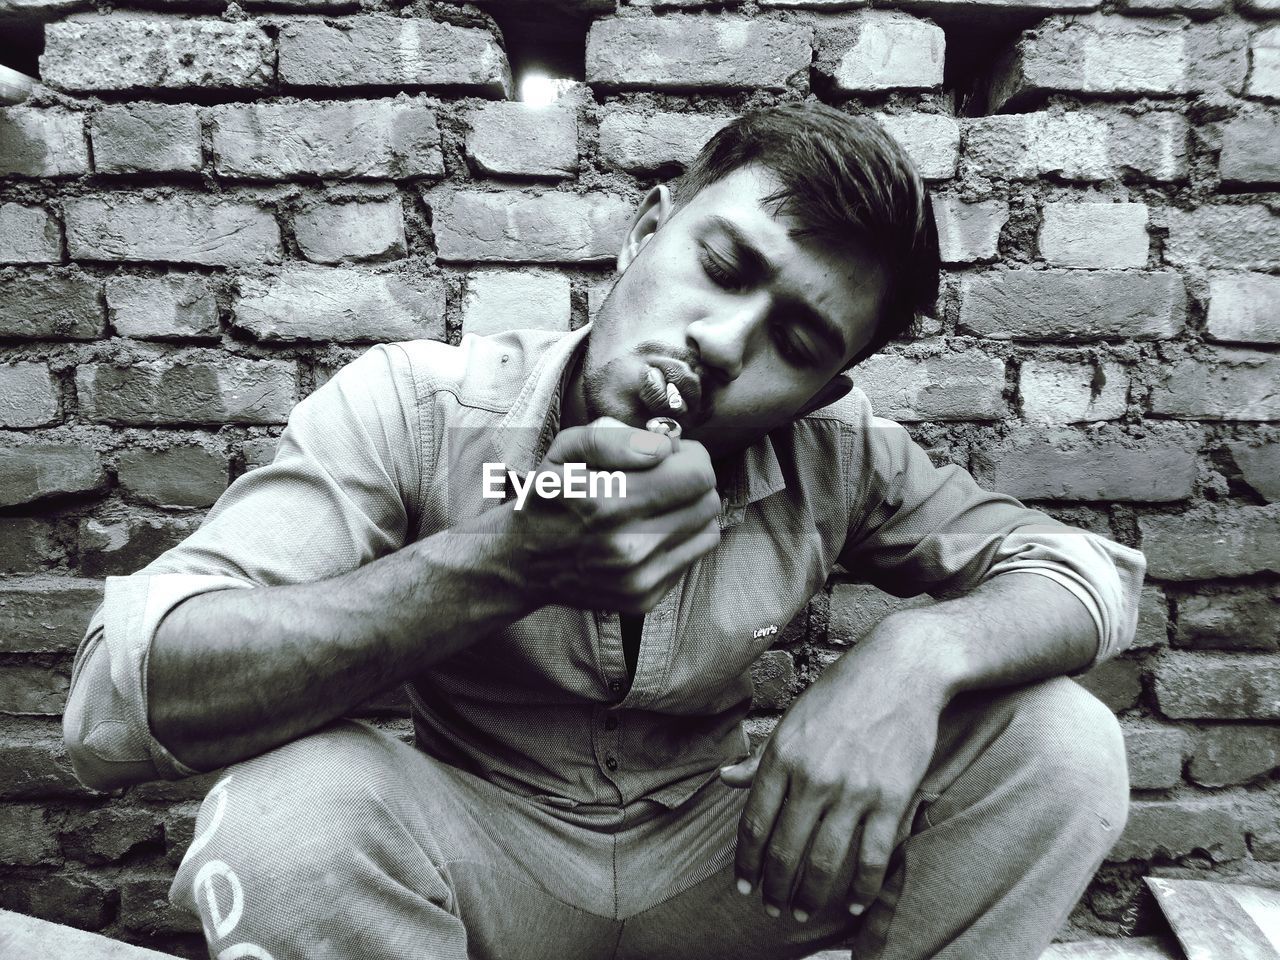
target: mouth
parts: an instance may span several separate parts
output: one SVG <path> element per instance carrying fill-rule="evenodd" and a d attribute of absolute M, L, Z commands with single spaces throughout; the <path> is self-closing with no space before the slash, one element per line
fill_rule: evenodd
<path fill-rule="evenodd" d="M 638 393 L 641 401 L 651 413 L 667 416 L 687 424 L 695 419 L 700 409 L 702 397 L 701 384 L 690 368 L 682 362 L 661 356 L 651 361 L 641 372 Z"/>

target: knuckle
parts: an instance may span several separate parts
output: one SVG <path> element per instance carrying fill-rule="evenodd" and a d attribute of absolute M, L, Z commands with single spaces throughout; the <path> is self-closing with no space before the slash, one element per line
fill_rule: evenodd
<path fill-rule="evenodd" d="M 783 868 L 789 869 L 795 866 L 798 862 L 798 857 L 794 851 L 787 847 L 776 845 L 771 846 L 766 855 L 766 862 L 772 865 Z"/>
<path fill-rule="evenodd" d="M 744 816 L 741 821 L 739 828 L 739 833 L 742 837 L 752 840 L 758 839 L 764 835 L 766 827 L 760 820 L 752 816 Z"/>

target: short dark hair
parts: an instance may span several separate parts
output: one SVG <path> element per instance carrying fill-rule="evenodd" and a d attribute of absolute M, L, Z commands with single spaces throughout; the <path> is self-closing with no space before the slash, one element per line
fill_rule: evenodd
<path fill-rule="evenodd" d="M 917 315 L 932 311 L 938 295 L 940 266 L 937 232 L 927 188 L 904 148 L 872 117 L 848 114 L 816 101 L 766 107 L 745 113 L 715 134 L 671 187 L 676 207 L 686 204 L 698 191 L 742 167 L 756 162 L 770 169 L 784 185 L 765 200 L 778 203 L 802 225 L 795 235 L 833 244 L 859 244 L 881 261 L 888 279 L 883 311 L 871 342 L 850 361 L 851 367 L 910 330 Z"/>

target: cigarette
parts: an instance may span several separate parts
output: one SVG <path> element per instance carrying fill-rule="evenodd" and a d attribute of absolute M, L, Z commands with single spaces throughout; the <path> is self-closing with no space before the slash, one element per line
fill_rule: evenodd
<path fill-rule="evenodd" d="M 666 397 L 669 408 L 675 411 L 683 410 L 684 406 L 684 401 L 674 383 L 668 383 L 666 387 Z"/>

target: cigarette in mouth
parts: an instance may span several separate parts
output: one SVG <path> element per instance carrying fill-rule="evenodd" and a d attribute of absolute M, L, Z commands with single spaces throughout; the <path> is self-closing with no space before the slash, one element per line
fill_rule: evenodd
<path fill-rule="evenodd" d="M 685 405 L 677 387 L 672 383 L 668 383 L 666 387 L 666 397 L 669 408 L 674 411 L 678 411 L 683 409 Z"/>

